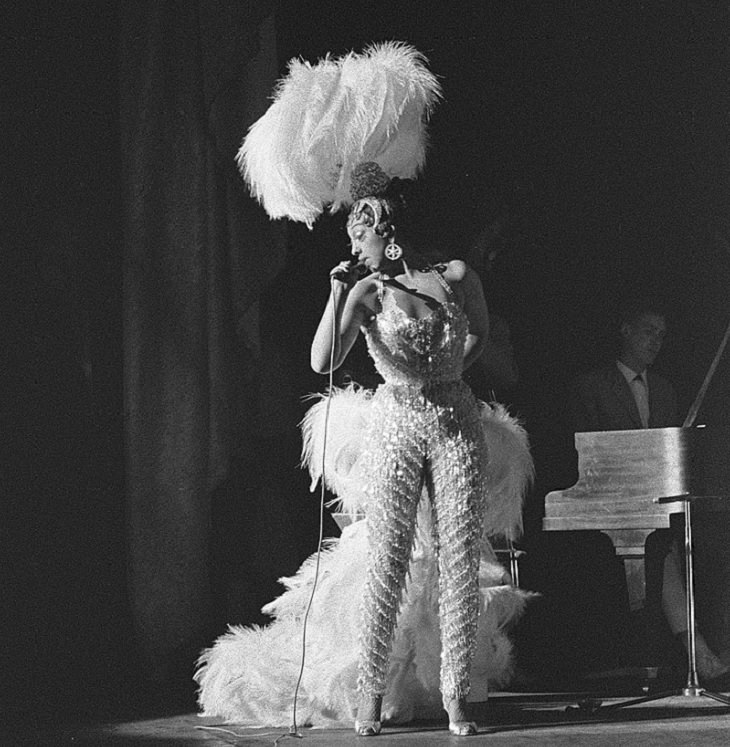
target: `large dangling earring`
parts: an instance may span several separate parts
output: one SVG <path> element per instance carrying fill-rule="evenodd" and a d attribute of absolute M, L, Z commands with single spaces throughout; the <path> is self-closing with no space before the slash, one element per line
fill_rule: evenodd
<path fill-rule="evenodd" d="M 393 235 L 389 241 L 384 250 L 384 254 L 387 259 L 391 261 L 397 261 L 401 259 L 403 255 L 403 251 L 402 247 L 395 243 Z"/>

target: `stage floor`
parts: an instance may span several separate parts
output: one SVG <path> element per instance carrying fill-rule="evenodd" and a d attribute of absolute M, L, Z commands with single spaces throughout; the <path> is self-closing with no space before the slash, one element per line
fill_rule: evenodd
<path fill-rule="evenodd" d="M 673 695 L 664 699 L 619 710 L 592 714 L 565 709 L 590 694 L 549 693 L 497 693 L 486 703 L 475 704 L 473 714 L 479 726 L 479 734 L 469 739 L 469 744 L 486 743 L 512 745 L 551 745 L 584 744 L 594 747 L 633 745 L 668 747 L 675 745 L 727 745 L 730 741 L 730 708 L 709 698 Z M 220 719 L 202 718 L 193 713 L 157 717 L 79 724 L 41 724 L 24 721 L 10 728 L 0 728 L 4 744 L 16 746 L 101 745 L 147 745 L 154 747 L 169 745 L 321 745 L 326 746 L 364 744 L 351 729 L 300 729 L 301 738 L 291 737 L 286 729 L 251 729 L 223 723 Z M 462 741 L 448 735 L 445 722 L 424 721 L 404 726 L 385 727 L 374 745 L 422 746 L 458 743 Z M 608 697 L 602 700 L 604 705 L 621 701 L 627 698 Z"/>

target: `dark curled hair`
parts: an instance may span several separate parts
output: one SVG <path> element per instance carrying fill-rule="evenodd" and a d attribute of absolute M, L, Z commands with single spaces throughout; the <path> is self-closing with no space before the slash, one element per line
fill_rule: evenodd
<path fill-rule="evenodd" d="M 357 164 L 353 169 L 350 176 L 350 195 L 354 203 L 365 197 L 380 197 L 385 195 L 389 188 L 392 180 L 388 176 L 376 162 L 368 161 Z"/>

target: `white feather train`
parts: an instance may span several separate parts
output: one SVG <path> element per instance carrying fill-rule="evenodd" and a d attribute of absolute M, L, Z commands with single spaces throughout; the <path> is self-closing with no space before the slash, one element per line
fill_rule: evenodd
<path fill-rule="evenodd" d="M 254 195 L 272 219 L 287 218 L 311 225 L 328 206 L 333 213 L 352 202 L 349 192 L 351 171 L 359 162 L 372 161 L 378 163 L 388 176 L 409 179 L 416 176 L 424 165 L 427 143 L 426 121 L 441 93 L 439 82 L 426 66 L 424 56 L 410 45 L 398 41 L 371 45 L 361 54 L 351 53 L 336 60 L 328 56 L 314 64 L 296 59 L 290 61 L 288 75 L 279 82 L 268 110 L 250 129 L 237 156 L 237 162 Z"/>
<path fill-rule="evenodd" d="M 292 722 L 293 698 L 301 665 L 303 617 L 309 600 L 315 573 L 315 557 L 309 559 L 294 577 L 281 580 L 287 591 L 262 610 L 275 619 L 266 627 L 232 627 L 201 655 L 196 680 L 200 686 L 199 701 L 204 716 L 218 716 L 238 725 L 288 727 Z M 356 697 L 359 603 L 365 580 L 367 549 L 367 522 L 359 520 L 344 529 L 341 538 L 328 544 L 321 557 L 315 600 L 308 619 L 306 655 L 297 702 L 298 724 L 316 726 L 350 725 L 356 714 Z M 440 642 L 438 620 L 437 564 L 425 535 L 429 512 L 423 511 L 390 660 L 387 689 L 383 705 L 383 720 L 404 723 L 415 718 L 438 718 L 442 708 L 439 687 Z M 528 596 L 506 583 L 504 568 L 491 556 L 485 556 L 480 566 L 480 589 L 482 602 L 475 659 L 472 668 L 471 701 L 485 700 L 489 689 L 503 685 L 512 674 L 512 650 L 505 628 L 522 613 Z"/>
<path fill-rule="evenodd" d="M 308 615 L 306 654 L 297 702 L 297 723 L 315 726 L 350 725 L 356 714 L 356 694 L 359 606 L 366 574 L 368 545 L 366 520 L 358 520 L 364 497 L 358 489 L 358 457 L 369 415 L 372 391 L 354 386 L 333 391 L 310 408 L 303 422 L 303 461 L 313 477 L 312 490 L 321 478 L 336 495 L 342 509 L 355 518 L 338 539 L 328 541 L 320 557 L 316 593 Z M 196 676 L 203 715 L 222 717 L 230 722 L 252 726 L 289 726 L 292 722 L 293 698 L 301 665 L 303 621 L 315 580 L 317 556 L 310 557 L 293 577 L 280 579 L 286 591 L 262 610 L 273 618 L 268 627 L 233 627 L 201 656 Z M 383 707 L 384 721 L 407 722 L 415 717 L 434 718 L 442 712 L 439 684 L 440 649 L 437 564 L 431 540 L 430 511 L 425 499 L 419 505 L 416 539 L 392 650 Z M 481 601 L 476 654 L 472 667 L 470 701 L 485 700 L 490 689 L 502 687 L 512 676 L 512 646 L 507 634 L 509 626 L 521 615 L 530 594 L 515 588 L 488 543 L 484 543 L 479 575 Z M 515 536 L 519 528 L 523 494 L 533 474 L 526 433 L 501 405 L 482 405 L 482 419 L 490 456 L 486 490 L 489 499 L 485 512 L 485 535 Z"/>

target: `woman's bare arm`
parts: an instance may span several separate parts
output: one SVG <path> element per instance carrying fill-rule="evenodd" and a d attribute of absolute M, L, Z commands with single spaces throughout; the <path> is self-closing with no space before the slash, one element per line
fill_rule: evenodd
<path fill-rule="evenodd" d="M 468 368 L 482 353 L 489 334 L 489 315 L 481 281 L 475 271 L 460 261 L 449 262 L 449 272 L 458 284 L 462 300 L 462 307 L 469 322 L 469 331 L 465 346 L 464 369 Z"/>
<path fill-rule="evenodd" d="M 310 360 L 312 369 L 319 374 L 327 374 L 341 366 L 352 347 L 361 328 L 367 326 L 373 313 L 371 308 L 374 285 L 374 280 L 368 277 L 353 284 L 334 278 L 330 295 L 312 342 Z"/>

